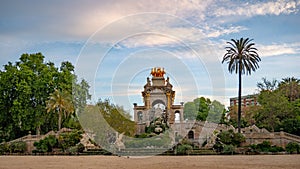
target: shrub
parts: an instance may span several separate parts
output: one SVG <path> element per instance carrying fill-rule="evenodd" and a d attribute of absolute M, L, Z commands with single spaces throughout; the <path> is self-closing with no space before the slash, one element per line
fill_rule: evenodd
<path fill-rule="evenodd" d="M 265 141 L 261 143 L 256 145 L 254 144 L 249 147 L 253 150 L 251 151 L 260 152 L 281 152 L 285 150 L 281 147 L 279 147 L 275 145 L 272 146 L 270 141 Z"/>
<path fill-rule="evenodd" d="M 14 142 L 9 145 L 10 152 L 15 153 L 24 153 L 26 150 L 26 143 L 22 141 L 17 141 L 19 142 Z"/>
<path fill-rule="evenodd" d="M 193 147 L 191 145 L 187 144 L 180 144 L 182 145 L 178 145 L 176 148 L 177 152 L 177 154 L 183 155 L 188 153 L 188 151 L 193 150 Z"/>
<path fill-rule="evenodd" d="M 59 147 L 61 147 L 63 151 L 65 151 L 69 148 L 74 146 L 79 143 L 81 138 L 82 138 L 82 133 L 83 132 L 79 131 L 76 130 L 68 133 L 64 133 L 60 134 L 58 141 L 59 145 Z"/>
<path fill-rule="evenodd" d="M 290 153 L 299 153 L 300 151 L 300 145 L 298 143 L 294 142 L 291 142 L 287 144 L 286 147 L 286 151 Z"/>
<path fill-rule="evenodd" d="M 0 144 L 0 155 L 4 154 L 5 153 L 9 152 L 9 144 L 7 143 L 4 143 Z"/>
<path fill-rule="evenodd" d="M 57 148 L 58 146 L 58 142 L 57 138 L 53 135 L 51 135 L 39 141 L 34 143 L 34 145 L 36 148 L 37 149 L 33 152 L 41 152 L 43 153 L 48 152 L 52 152 L 53 148 Z"/>
<path fill-rule="evenodd" d="M 222 153 L 225 154 L 233 154 L 235 150 L 235 146 L 231 145 L 224 145 L 223 148 Z"/>
<path fill-rule="evenodd" d="M 77 146 L 77 153 L 82 153 L 83 152 L 85 148 L 83 144 L 81 143 L 80 142 Z"/>
<path fill-rule="evenodd" d="M 269 151 L 271 147 L 271 142 L 269 141 L 263 141 L 263 143 L 259 144 L 257 144 L 257 149 L 261 152 L 269 152 Z"/>
<path fill-rule="evenodd" d="M 234 133 L 233 130 L 227 130 L 229 131 L 224 131 L 218 134 L 217 136 L 218 141 L 219 141 L 224 144 L 227 145 L 240 146 L 241 143 L 245 141 L 245 137 L 242 134 L 238 133 Z"/>

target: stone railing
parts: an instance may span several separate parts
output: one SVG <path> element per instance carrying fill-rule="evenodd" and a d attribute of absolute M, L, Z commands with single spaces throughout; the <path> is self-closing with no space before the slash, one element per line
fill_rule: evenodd
<path fill-rule="evenodd" d="M 300 143 L 300 136 L 299 136 L 292 134 L 281 131 L 282 132 L 276 132 L 273 134 L 280 135 L 278 136 L 283 137 L 290 140 Z"/>

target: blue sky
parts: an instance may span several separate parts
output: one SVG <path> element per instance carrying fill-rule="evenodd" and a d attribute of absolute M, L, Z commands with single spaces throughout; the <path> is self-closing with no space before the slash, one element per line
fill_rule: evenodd
<path fill-rule="evenodd" d="M 228 73 L 226 64 L 220 64 L 225 51 L 226 42 L 232 38 L 248 37 L 253 38 L 262 60 L 259 64 L 260 68 L 250 76 L 243 76 L 243 95 L 257 93 L 256 84 L 263 77 L 270 79 L 280 79 L 291 76 L 300 78 L 299 64 L 300 60 L 300 0 L 288 1 L 284 0 L 262 1 L 198 0 L 142 0 L 138 1 L 128 0 L 90 0 L 86 1 L 72 0 L 59 1 L 9 0 L 2 0 L 0 7 L 0 66 L 17 61 L 22 53 L 31 53 L 42 52 L 45 56 L 46 61 L 51 61 L 57 64 L 67 60 L 72 62 L 76 67 L 76 72 L 80 78 L 85 78 L 90 83 L 94 101 L 100 98 L 109 98 L 114 102 L 122 105 L 127 109 L 131 109 L 133 101 L 142 104 L 140 93 L 152 67 L 156 66 L 165 68 L 177 93 L 175 103 L 190 101 L 199 96 L 203 96 L 218 100 L 229 106 L 229 98 L 237 96 L 237 75 Z"/>

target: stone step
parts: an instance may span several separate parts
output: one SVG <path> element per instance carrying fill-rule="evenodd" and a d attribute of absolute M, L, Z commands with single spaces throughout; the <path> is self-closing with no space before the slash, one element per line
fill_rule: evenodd
<path fill-rule="evenodd" d="M 172 151 L 173 150 L 161 149 L 146 149 L 140 148 L 142 149 L 134 148 L 129 148 L 127 149 L 123 149 L 119 151 L 116 152 L 117 155 L 124 156 L 152 156 L 159 155 L 163 154 L 168 151 Z"/>

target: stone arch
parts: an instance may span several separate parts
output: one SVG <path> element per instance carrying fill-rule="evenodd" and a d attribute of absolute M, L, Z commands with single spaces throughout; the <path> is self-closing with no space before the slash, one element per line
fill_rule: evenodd
<path fill-rule="evenodd" d="M 181 119 L 181 115 L 179 110 L 177 110 L 174 112 L 175 116 L 175 122 L 179 122 L 183 119 Z"/>
<path fill-rule="evenodd" d="M 157 99 L 158 100 L 154 100 L 152 103 L 152 107 L 156 106 L 155 105 L 160 103 L 164 105 L 165 106 L 166 106 L 165 102 L 163 100 Z"/>
<path fill-rule="evenodd" d="M 194 131 L 190 130 L 188 133 L 188 139 L 194 139 Z"/>

